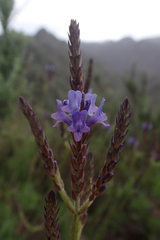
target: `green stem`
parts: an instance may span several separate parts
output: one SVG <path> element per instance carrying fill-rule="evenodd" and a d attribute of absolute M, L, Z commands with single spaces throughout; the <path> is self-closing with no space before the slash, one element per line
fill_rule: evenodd
<path fill-rule="evenodd" d="M 62 188 L 59 192 L 61 196 L 61 197 L 67 206 L 69 210 L 73 213 L 75 212 L 74 206 L 72 202 L 71 201 L 71 200 L 67 194 L 64 188 Z"/>
<path fill-rule="evenodd" d="M 82 224 L 79 216 L 78 213 L 79 203 L 77 202 L 79 201 L 75 202 L 75 212 L 73 218 L 71 233 L 71 240 L 80 240 L 81 234 L 83 227 L 83 225 Z"/>
<path fill-rule="evenodd" d="M 87 199 L 85 203 L 84 201 L 84 203 L 80 208 L 78 212 L 78 214 L 83 214 L 81 213 L 87 212 L 87 210 L 91 205 L 93 202 L 94 201 L 90 201 Z"/>
<path fill-rule="evenodd" d="M 60 174 L 58 167 L 57 165 L 57 169 L 55 170 L 57 170 L 54 174 L 54 178 L 51 177 L 51 180 L 56 182 L 54 183 L 58 185 L 56 186 L 59 186 L 60 189 L 59 192 L 61 196 L 61 197 L 67 206 L 69 210 L 73 213 L 75 212 L 75 209 L 73 204 L 70 198 L 65 190 L 63 181 Z"/>

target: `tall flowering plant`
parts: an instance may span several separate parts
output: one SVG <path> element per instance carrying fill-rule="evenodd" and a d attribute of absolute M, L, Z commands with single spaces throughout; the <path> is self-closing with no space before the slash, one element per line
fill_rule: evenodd
<path fill-rule="evenodd" d="M 22 97 L 19 98 L 21 109 L 28 120 L 40 151 L 40 157 L 44 160 L 47 173 L 53 183 L 61 196 L 66 205 L 73 215 L 70 240 L 79 240 L 81 236 L 82 230 L 86 222 L 88 209 L 97 197 L 101 195 L 107 188 L 107 183 L 112 179 L 114 170 L 118 162 L 120 153 L 124 145 L 124 141 L 129 123 L 131 113 L 128 99 L 126 98 L 120 107 L 117 118 L 113 134 L 111 138 L 109 149 L 106 158 L 97 178 L 93 179 L 93 164 L 92 154 L 88 151 L 89 145 L 87 140 L 90 132 L 90 130 L 95 123 L 99 123 L 107 127 L 109 126 L 106 115 L 103 111 L 103 106 L 105 101 L 104 97 L 101 101 L 99 106 L 96 106 L 96 101 L 97 95 L 89 93 L 89 82 L 90 78 L 88 77 L 86 82 L 83 80 L 82 61 L 80 49 L 80 34 L 79 25 L 72 19 L 69 28 L 69 40 L 68 44 L 69 48 L 70 70 L 70 83 L 71 89 L 68 93 L 68 99 L 62 101 L 57 98 L 57 112 L 51 114 L 51 116 L 55 121 L 53 127 L 55 127 L 61 122 L 66 123 L 68 131 L 72 133 L 71 134 L 73 141 L 70 145 L 72 154 L 71 163 L 71 189 L 72 194 L 70 197 L 66 192 L 63 180 L 60 173 L 57 161 L 54 158 L 53 151 L 49 146 L 43 130 L 32 108 L 26 100 Z M 57 240 L 61 239 L 60 230 L 58 220 L 58 207 L 54 191 L 51 190 L 46 200 L 45 212 L 46 228 L 46 235 L 48 240 Z"/>

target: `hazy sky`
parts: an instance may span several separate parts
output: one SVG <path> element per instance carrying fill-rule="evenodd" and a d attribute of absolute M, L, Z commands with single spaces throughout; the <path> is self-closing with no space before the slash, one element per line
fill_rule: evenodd
<path fill-rule="evenodd" d="M 33 34 L 41 28 L 44 27 L 57 37 L 63 39 L 67 39 L 68 27 L 71 19 L 76 19 L 80 23 L 81 36 L 81 40 L 86 41 L 118 40 L 123 37 L 129 36 L 138 39 L 160 36 L 160 0 L 86 0 L 15 0 L 15 6 L 14 15 L 11 26 L 18 30 L 21 30 L 26 33 Z"/>

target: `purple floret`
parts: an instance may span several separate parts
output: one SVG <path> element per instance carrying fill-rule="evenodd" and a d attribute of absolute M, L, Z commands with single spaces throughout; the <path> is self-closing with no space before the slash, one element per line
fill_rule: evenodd
<path fill-rule="evenodd" d="M 74 137 L 77 142 L 81 141 L 82 135 L 84 132 L 89 132 L 90 130 L 89 126 L 88 128 L 86 124 L 87 111 L 85 110 L 82 111 L 78 112 L 78 111 L 73 113 L 72 116 L 72 124 L 68 127 L 68 131 L 72 132 L 74 133 Z"/>
<path fill-rule="evenodd" d="M 58 125 L 58 123 L 63 122 L 67 124 L 69 126 L 70 126 L 72 122 L 70 118 L 68 116 L 62 109 L 62 101 L 61 101 L 57 99 L 56 102 L 57 100 L 57 105 L 58 111 L 55 113 L 51 114 L 51 117 L 56 120 L 58 121 L 52 126 L 54 127 Z"/>

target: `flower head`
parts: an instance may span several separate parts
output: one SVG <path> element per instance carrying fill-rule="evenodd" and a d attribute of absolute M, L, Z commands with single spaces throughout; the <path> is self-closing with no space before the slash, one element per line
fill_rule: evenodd
<path fill-rule="evenodd" d="M 63 103 L 63 107 L 62 105 L 62 101 L 58 100 L 57 101 L 58 112 L 52 114 L 51 117 L 58 121 L 53 125 L 53 127 L 57 126 L 59 122 L 65 122 L 69 127 L 68 126 L 68 131 L 73 132 L 75 140 L 78 142 L 82 139 L 82 134 L 90 131 L 90 127 L 95 123 L 102 123 L 106 128 L 110 125 L 103 122 L 107 120 L 107 117 L 105 113 L 103 113 L 102 108 L 104 104 L 105 99 L 103 98 L 100 104 L 99 109 L 95 104 L 95 103 L 97 96 L 96 94 L 86 93 L 84 99 L 84 105 L 82 110 L 81 108 L 82 96 L 82 92 L 79 91 L 69 90 L 68 95 L 68 100 L 64 100 Z"/>

